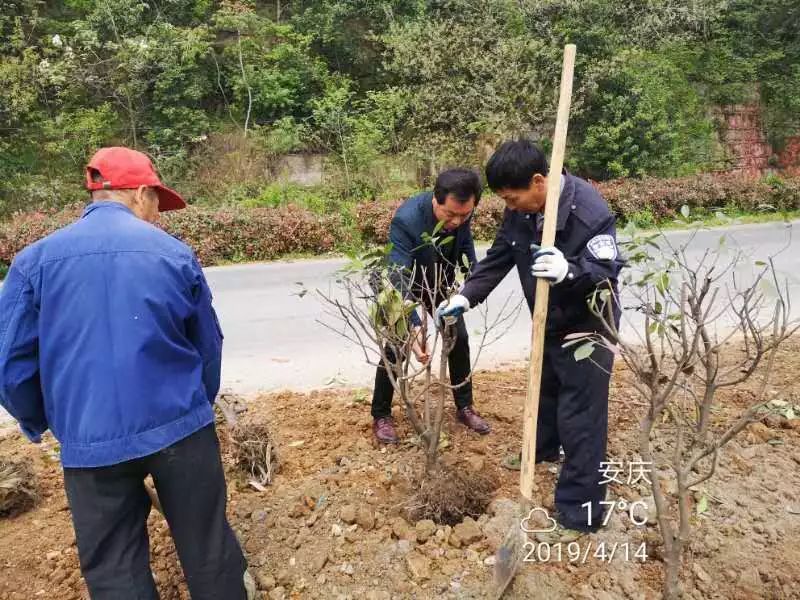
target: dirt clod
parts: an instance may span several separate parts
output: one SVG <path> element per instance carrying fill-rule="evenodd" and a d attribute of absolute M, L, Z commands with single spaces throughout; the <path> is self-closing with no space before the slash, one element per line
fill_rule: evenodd
<path fill-rule="evenodd" d="M 340 517 L 342 521 L 348 524 L 353 524 L 356 520 L 357 514 L 356 507 L 352 505 L 347 505 L 342 508 L 340 513 Z"/>
<path fill-rule="evenodd" d="M 416 580 L 424 580 L 430 578 L 430 562 L 428 558 L 417 552 L 411 552 L 406 557 L 406 562 L 410 575 Z"/>
<path fill-rule="evenodd" d="M 16 515 L 29 509 L 35 504 L 37 498 L 35 474 L 29 462 L 5 459 L 0 459 L 0 517 Z"/>
<path fill-rule="evenodd" d="M 435 523 L 432 520 L 427 519 L 416 522 L 415 529 L 417 538 L 420 543 L 424 543 L 432 536 L 436 533 L 437 527 Z"/>
<path fill-rule="evenodd" d="M 375 515 L 373 510 L 367 506 L 360 506 L 356 512 L 356 522 L 363 530 L 368 531 L 372 530 L 375 526 Z"/>

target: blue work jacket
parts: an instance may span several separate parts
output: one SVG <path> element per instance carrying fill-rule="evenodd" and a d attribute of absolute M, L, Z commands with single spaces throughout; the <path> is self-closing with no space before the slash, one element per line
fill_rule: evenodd
<path fill-rule="evenodd" d="M 60 443 L 63 467 L 93 467 L 110 465 L 151 454 L 175 443 L 212 422 L 212 404 L 219 389 L 222 336 L 204 275 L 190 247 L 137 217 L 124 205 L 114 202 L 95 202 L 87 207 L 81 219 L 24 249 L 16 256 L 0 294 L 0 403 L 19 423 L 27 437 L 36 443 L 48 427 Z"/>

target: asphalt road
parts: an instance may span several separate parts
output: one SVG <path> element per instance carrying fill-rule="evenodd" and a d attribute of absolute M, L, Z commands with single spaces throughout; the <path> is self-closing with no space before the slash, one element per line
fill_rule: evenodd
<path fill-rule="evenodd" d="M 207 275 L 215 296 L 215 303 L 225 335 L 223 386 L 244 393 L 262 390 L 292 389 L 301 390 L 334 385 L 371 385 L 374 369 L 365 363 L 363 351 L 323 325 L 319 320 L 335 326 L 336 321 L 325 316 L 325 304 L 314 291 L 318 289 L 326 293 L 336 292 L 336 273 L 346 262 L 340 259 L 296 261 L 214 268 L 207 269 Z M 720 236 L 726 235 L 728 252 L 741 250 L 749 257 L 741 261 L 737 276 L 744 279 L 751 277 L 754 270 L 753 261 L 775 255 L 776 268 L 790 277 L 791 295 L 798 297 L 800 282 L 794 275 L 800 272 L 800 240 L 792 236 L 793 227 L 782 222 L 693 231 L 678 231 L 667 234 L 671 244 L 684 244 L 692 237 L 688 253 L 690 260 L 698 260 L 706 248 L 718 248 Z M 530 317 L 525 307 L 518 314 L 505 335 L 482 352 L 478 367 L 485 368 L 525 361 L 529 349 Z M 490 322 L 508 297 L 517 304 L 522 298 L 516 270 L 512 270 L 490 297 L 488 314 Z M 484 317 L 474 310 L 466 314 L 471 337 L 483 329 Z M 633 336 L 640 322 L 636 313 L 628 311 L 624 317 L 623 332 Z M 302 288 L 310 291 L 302 298 L 296 295 Z M 793 307 L 794 316 L 800 317 L 800 312 Z"/>
<path fill-rule="evenodd" d="M 335 325 L 335 320 L 325 316 L 325 304 L 315 290 L 336 294 L 336 273 L 347 262 L 342 259 L 288 261 L 212 268 L 206 270 L 225 337 L 223 368 L 223 387 L 239 393 L 285 389 L 302 390 L 333 386 L 370 386 L 375 368 L 366 364 L 363 351 L 322 324 Z M 774 256 L 777 269 L 790 278 L 790 296 L 797 298 L 800 285 L 800 240 L 791 234 L 800 221 L 790 224 L 772 223 L 703 230 L 697 232 L 679 231 L 668 233 L 668 239 L 674 244 L 683 244 L 693 236 L 689 252 L 690 260 L 697 260 L 706 249 L 718 247 L 720 236 L 728 237 L 726 247 L 731 251 L 742 251 L 749 257 L 740 264 L 737 276 L 745 279 L 752 276 L 754 260 Z M 530 317 L 524 308 L 517 313 L 504 337 L 482 351 L 478 367 L 487 368 L 525 362 L 529 347 Z M 516 272 L 512 270 L 488 300 L 488 313 L 490 321 L 509 297 L 513 305 L 522 299 Z M 623 333 L 632 336 L 640 323 L 635 312 L 627 311 L 623 321 Z M 483 317 L 476 309 L 466 315 L 471 336 L 483 328 Z M 310 290 L 302 298 L 297 295 L 301 289 Z M 793 306 L 793 317 L 800 317 L 798 309 Z"/>

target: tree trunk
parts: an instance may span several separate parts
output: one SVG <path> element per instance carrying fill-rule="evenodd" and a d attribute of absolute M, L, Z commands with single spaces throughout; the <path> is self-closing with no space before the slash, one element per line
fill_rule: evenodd
<path fill-rule="evenodd" d="M 663 600 L 679 600 L 682 596 L 682 591 L 680 583 L 680 575 L 681 553 L 677 544 L 671 553 L 665 553 L 665 572 L 663 590 Z M 675 556 L 670 556 L 672 554 Z"/>
<path fill-rule="evenodd" d="M 657 474 L 654 468 L 651 483 L 659 528 L 664 546 L 664 555 L 665 574 L 662 592 L 664 600 L 677 600 L 681 598 L 680 573 L 682 546 L 679 536 L 674 535 L 674 528 L 669 521 L 669 508 L 667 499 L 661 488 Z M 649 413 L 640 421 L 639 444 L 639 450 L 643 461 L 655 465 L 650 444 L 650 435 L 658 414 L 653 415 Z"/>

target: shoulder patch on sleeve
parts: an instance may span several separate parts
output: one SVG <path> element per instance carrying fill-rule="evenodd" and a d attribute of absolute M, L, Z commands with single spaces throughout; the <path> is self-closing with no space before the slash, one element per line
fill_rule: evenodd
<path fill-rule="evenodd" d="M 587 244 L 587 248 L 592 255 L 599 260 L 613 260 L 617 258 L 618 254 L 617 245 L 612 235 L 602 234 L 591 238 Z"/>

